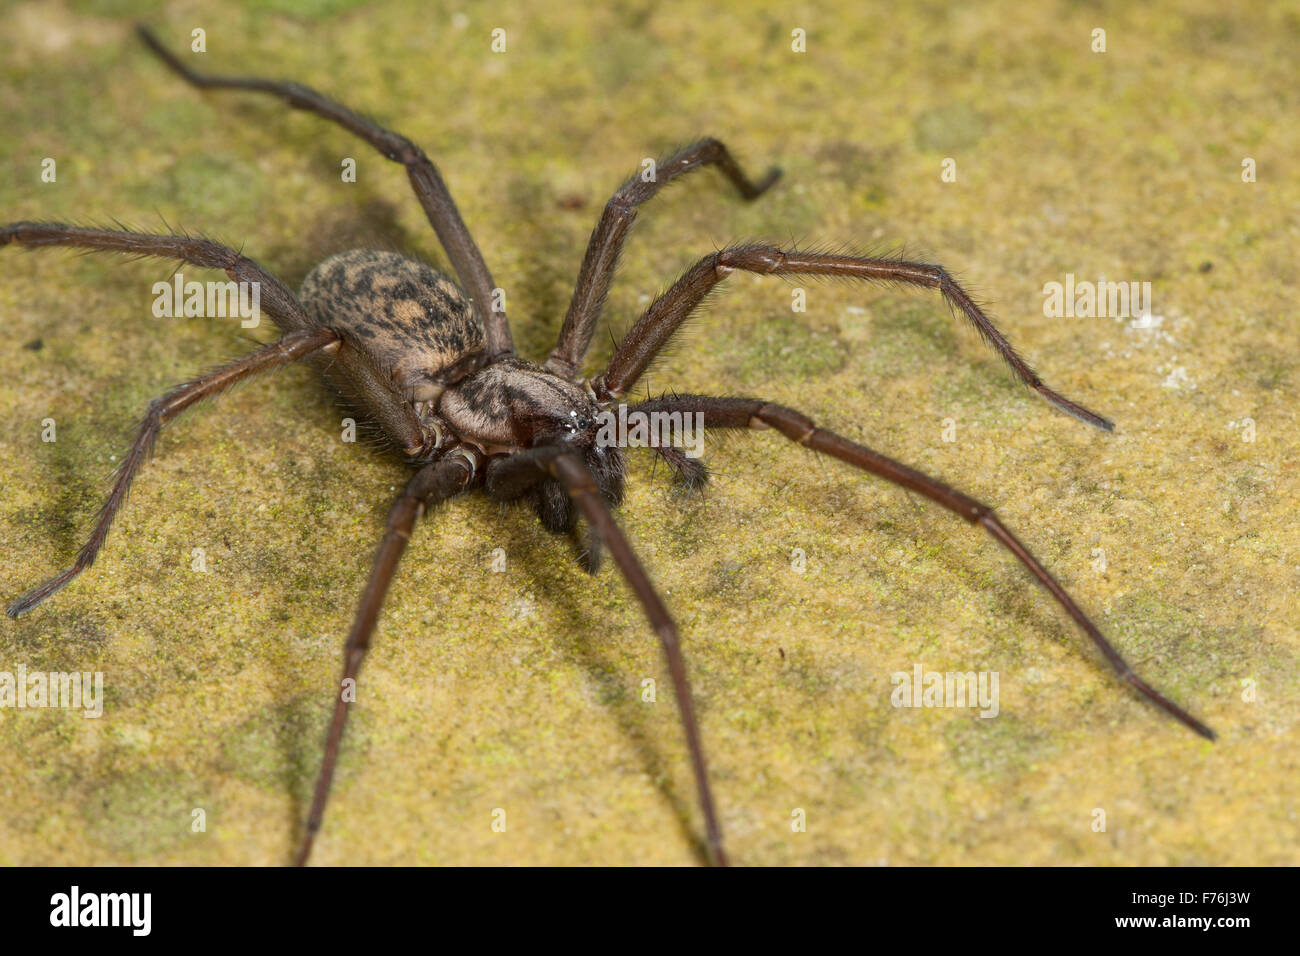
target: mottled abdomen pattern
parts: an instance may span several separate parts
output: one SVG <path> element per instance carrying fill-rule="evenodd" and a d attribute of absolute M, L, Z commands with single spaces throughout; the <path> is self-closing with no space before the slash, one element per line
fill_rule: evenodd
<path fill-rule="evenodd" d="M 469 300 L 452 281 L 425 263 L 387 251 L 353 250 L 334 255 L 317 266 L 304 280 L 299 297 L 318 324 L 338 331 L 369 355 L 381 373 L 388 375 L 395 390 L 411 401 L 431 401 L 447 386 L 480 367 L 484 358 L 485 334 Z"/>

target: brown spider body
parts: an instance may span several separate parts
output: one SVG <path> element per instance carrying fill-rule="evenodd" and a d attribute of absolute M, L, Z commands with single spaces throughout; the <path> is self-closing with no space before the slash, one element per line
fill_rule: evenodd
<path fill-rule="evenodd" d="M 631 177 L 609 200 L 591 237 L 556 346 L 543 366 L 516 356 L 506 315 L 494 307 L 492 277 L 434 164 L 409 141 L 300 84 L 196 73 L 142 28 L 140 37 L 170 68 L 196 87 L 263 91 L 341 125 L 404 167 L 461 285 L 421 262 L 387 252 L 355 250 L 326 259 L 305 279 L 299 298 L 255 261 L 207 239 L 29 222 L 0 225 L 0 245 L 61 245 L 171 259 L 225 271 L 231 279 L 259 285 L 262 305 L 283 332 L 282 338 L 153 401 L 90 536 L 72 566 L 19 598 L 7 609 L 13 618 L 30 611 L 91 565 L 162 425 L 189 407 L 258 372 L 309 359 L 404 452 L 417 471 L 394 502 L 345 645 L 344 666 L 298 863 L 306 863 L 324 814 L 356 681 L 394 574 L 417 520 L 429 507 L 479 487 L 499 501 L 527 500 L 552 532 L 572 530 L 579 512 L 591 527 L 586 567 L 594 572 L 602 544 L 622 573 L 663 646 L 688 747 L 711 861 L 726 862 L 677 626 L 608 508 L 623 498 L 623 452 L 600 442 L 598 420 L 626 395 L 704 299 L 733 271 L 782 276 L 829 276 L 934 289 L 982 334 L 1024 384 L 1064 412 L 1109 432 L 1111 422 L 1048 388 L 962 287 L 941 266 L 909 260 L 811 252 L 755 244 L 724 248 L 703 257 L 650 305 L 615 350 L 603 372 L 588 380 L 581 373 L 624 240 L 638 208 L 668 182 L 709 164 L 721 171 L 747 200 L 759 196 L 778 179 L 778 169 L 751 183 L 722 143 L 709 138 L 690 145 L 658 163 L 658 178 Z M 1052 575 L 986 505 L 915 469 L 824 428 L 794 409 L 757 399 L 686 394 L 647 400 L 631 410 L 646 415 L 695 415 L 708 429 L 764 429 L 917 493 L 984 530 L 1021 562 L 1089 638 L 1126 684 L 1202 737 L 1214 739 L 1212 730 L 1142 680 Z M 708 471 L 677 448 L 655 447 L 689 485 L 701 485 Z"/>
<path fill-rule="evenodd" d="M 485 353 L 485 333 L 471 302 L 453 281 L 425 263 L 390 252 L 358 249 L 336 254 L 318 265 L 304 280 L 298 298 L 318 326 L 338 333 L 344 344 L 367 356 L 394 399 L 409 406 L 425 435 L 424 448 L 410 457 L 417 463 L 429 462 L 454 447 L 488 461 L 488 473 L 495 475 L 495 460 L 546 444 L 561 442 L 582 454 L 607 501 L 618 504 L 622 496 L 623 461 L 617 448 L 597 448 L 599 406 L 585 389 L 537 364 L 505 354 L 490 362 Z M 525 496 L 548 529 L 559 533 L 572 529 L 575 515 L 567 493 L 553 480 L 492 482 L 489 492 L 504 502 Z M 375 419 L 362 386 L 333 370 L 328 355 L 318 360 L 325 375 Z M 402 441 L 401 435 L 387 434 L 392 441 Z"/>
<path fill-rule="evenodd" d="M 484 364 L 485 332 L 470 302 L 455 283 L 427 264 L 388 251 L 350 250 L 333 256 L 318 265 L 303 281 L 298 298 L 319 327 L 337 330 L 345 341 L 366 354 L 391 385 L 397 395 L 410 401 L 426 403 L 436 400 L 445 388 Z"/>

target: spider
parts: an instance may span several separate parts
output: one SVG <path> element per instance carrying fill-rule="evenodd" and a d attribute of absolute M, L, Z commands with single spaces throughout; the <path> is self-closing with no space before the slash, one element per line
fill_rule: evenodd
<path fill-rule="evenodd" d="M 609 199 L 589 240 L 557 344 L 542 365 L 516 356 L 505 311 L 496 307 L 492 278 L 435 165 L 410 141 L 303 85 L 255 78 L 210 75 L 193 71 L 142 25 L 138 37 L 176 75 L 198 89 L 231 89 L 268 93 L 347 129 L 404 169 L 461 285 L 422 262 L 391 252 L 356 250 L 339 253 L 317 265 L 296 295 L 255 261 L 216 242 L 173 232 L 157 235 L 53 223 L 20 222 L 0 227 L 0 245 L 64 246 L 158 257 L 225 271 L 230 279 L 259 289 L 261 304 L 281 331 L 280 339 L 171 391 L 151 403 L 90 536 L 69 568 L 15 600 L 7 610 L 12 618 L 32 610 L 93 564 L 121 503 L 162 427 L 188 408 L 257 373 L 308 359 L 402 451 L 415 473 L 392 505 L 345 647 L 342 674 L 309 812 L 294 862 L 306 865 L 323 819 L 355 684 L 388 589 L 416 522 L 429 508 L 477 488 L 500 502 L 527 502 L 549 532 L 573 533 L 581 514 L 589 532 L 584 568 L 594 574 L 606 549 L 638 600 L 663 647 L 688 748 L 705 829 L 704 848 L 710 863 L 727 862 L 676 624 L 611 514 L 624 494 L 624 452 L 597 435 L 602 414 L 613 411 L 703 299 L 733 271 L 780 276 L 832 276 L 934 289 L 978 330 L 1022 382 L 1059 410 L 1109 432 L 1111 422 L 1050 389 L 1012 347 L 978 303 L 939 265 L 896 258 L 810 252 L 761 244 L 730 246 L 703 257 L 654 300 L 615 349 L 605 370 L 589 380 L 580 375 L 623 244 L 639 208 L 665 185 L 702 167 L 715 166 L 747 201 L 763 195 L 782 175 L 777 168 L 752 181 L 721 142 L 710 137 L 685 147 L 658 165 L 657 176 L 630 178 Z M 701 414 L 706 429 L 773 429 L 784 438 L 910 489 L 987 531 L 1031 572 L 1106 657 L 1119 679 L 1199 735 L 1214 740 L 1212 730 L 1139 678 L 1059 583 L 987 506 L 939 481 L 824 428 L 794 409 L 759 399 L 683 394 L 647 399 L 629 411 Z M 708 478 L 707 467 L 670 444 L 655 449 L 689 488 L 700 488 Z"/>

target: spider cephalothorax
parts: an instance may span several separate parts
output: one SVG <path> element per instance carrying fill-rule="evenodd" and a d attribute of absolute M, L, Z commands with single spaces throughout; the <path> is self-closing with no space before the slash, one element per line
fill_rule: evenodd
<path fill-rule="evenodd" d="M 766 245 L 738 245 L 707 254 L 652 303 L 617 347 L 605 370 L 588 380 L 580 374 L 627 231 L 639 207 L 667 183 L 707 164 L 718 168 L 747 200 L 762 194 L 779 176 L 777 169 L 753 183 L 718 140 L 701 140 L 660 161 L 656 177 L 633 176 L 609 200 L 592 235 L 557 344 L 543 366 L 516 357 L 505 312 L 496 308 L 491 275 L 434 165 L 415 144 L 305 87 L 260 79 L 197 74 L 142 28 L 142 40 L 174 71 L 194 86 L 267 92 L 349 129 L 391 160 L 402 164 L 462 286 L 427 265 L 389 252 L 349 251 L 328 259 L 308 276 L 298 297 L 256 262 L 212 241 L 178 234 L 153 235 L 50 223 L 0 225 L 0 245 L 63 245 L 160 257 L 223 270 L 235 281 L 256 284 L 262 306 L 283 332 L 281 339 L 153 401 L 89 538 L 70 567 L 15 601 L 8 610 L 16 618 L 52 595 L 93 562 L 130 484 L 164 423 L 189 407 L 250 375 L 303 359 L 316 360 L 324 375 L 404 454 L 417 471 L 394 503 L 345 647 L 342 688 L 354 685 L 391 580 L 416 521 L 427 507 L 478 487 L 500 501 L 527 500 L 551 531 L 569 531 L 580 513 L 591 528 L 587 567 L 594 571 L 600 544 L 605 547 L 639 600 L 665 652 L 692 763 L 711 861 L 726 860 L 676 625 L 609 511 L 622 500 L 624 467 L 621 449 L 602 438 L 600 419 L 630 390 L 704 298 L 733 271 L 785 276 L 832 276 L 933 288 L 976 328 L 1024 383 L 1061 411 L 1108 431 L 1109 421 L 1051 390 L 1019 356 L 977 303 L 938 265 L 900 259 L 806 252 Z M 987 506 L 907 466 L 819 426 L 801 412 L 761 400 L 684 394 L 643 401 L 632 410 L 645 415 L 694 416 L 711 429 L 765 429 L 918 493 L 990 533 L 1039 580 L 1130 686 L 1195 732 L 1213 740 L 1209 728 L 1141 680 L 1057 581 Z M 353 694 L 338 692 L 298 863 L 306 863 L 322 819 Z M 691 486 L 704 482 L 704 466 L 669 446 L 658 451 Z"/>
<path fill-rule="evenodd" d="M 447 390 L 437 410 L 457 438 L 491 454 L 485 475 L 486 491 L 499 501 L 510 501 L 525 495 L 548 530 L 559 532 L 571 529 L 575 514 L 570 496 L 556 479 L 547 476 L 543 468 L 547 455 L 562 452 L 580 457 L 605 501 L 614 506 L 622 502 L 624 467 L 621 449 L 600 443 L 600 407 L 584 388 L 536 364 L 511 356 L 499 360 Z"/>

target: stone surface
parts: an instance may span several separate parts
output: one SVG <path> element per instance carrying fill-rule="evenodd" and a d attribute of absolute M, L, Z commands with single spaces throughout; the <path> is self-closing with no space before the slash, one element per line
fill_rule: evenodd
<path fill-rule="evenodd" d="M 1299 663 L 1296 277 L 1297 13 L 1285 3 L 1237 17 L 1208 0 L 1158 6 L 897 6 L 868 18 L 843 1 L 792 16 L 787 5 L 658 3 L 621 15 L 572 2 L 539 15 L 512 1 L 486 12 L 420 3 L 153 3 L 146 19 L 174 46 L 204 26 L 207 69 L 293 77 L 393 124 L 435 157 L 503 288 L 522 353 L 540 359 L 557 334 L 584 244 L 609 192 L 646 157 L 704 133 L 726 140 L 755 173 L 777 161 L 787 177 L 757 204 L 740 203 L 712 171 L 675 185 L 641 214 L 605 313 L 616 337 L 677 272 L 716 247 L 743 238 L 920 250 L 970 282 L 1049 383 L 1116 420 L 1114 434 L 1097 433 L 1037 402 L 931 292 L 734 276 L 645 385 L 772 397 L 992 503 L 1144 674 L 1221 732 L 1205 744 L 1120 687 L 1081 633 L 992 540 L 917 498 L 760 433 L 710 443 L 715 480 L 705 497 L 681 502 L 642 452 L 620 518 L 681 624 L 731 855 L 742 864 L 1296 864 Z M 106 715 L 0 709 L 0 863 L 285 864 L 303 821 L 345 632 L 403 465 L 377 448 L 340 442 L 340 413 L 303 368 L 246 385 L 167 428 L 94 569 L 30 616 L 0 622 L 0 670 L 102 670 Z M 590 580 L 534 518 L 473 497 L 444 508 L 419 528 L 381 621 L 317 862 L 695 863 L 701 822 L 659 646 L 612 568 Z M 0 24 L 0 218 L 175 224 L 239 246 L 295 286 L 320 258 L 357 244 L 404 249 L 446 264 L 399 168 L 320 120 L 246 94 L 196 94 L 150 60 L 106 2 L 18 3 Z M 154 319 L 150 291 L 171 264 L 1 249 L 0 594 L 11 598 L 72 560 L 145 404 L 167 387 L 271 337 L 222 319 Z M 1000 713 L 890 707 L 891 673 L 926 670 L 999 672 Z M 1153 320 L 1044 316 L 1044 286 L 1067 276 L 1152 283 Z M 57 159 L 57 184 L 40 183 L 42 158 Z M 807 288 L 807 312 L 791 312 L 793 285 Z M 343 158 L 357 159 L 358 182 L 341 182 Z M 58 442 L 40 441 L 42 419 L 56 419 Z M 1256 160 L 1258 182 L 1242 183 L 1242 158 Z M 791 52 L 793 29 L 807 30 L 807 53 Z M 641 701 L 644 680 L 658 680 L 657 704 Z M 602 329 L 589 370 L 611 352 Z M 493 809 L 506 809 L 507 832 L 491 832 Z"/>

